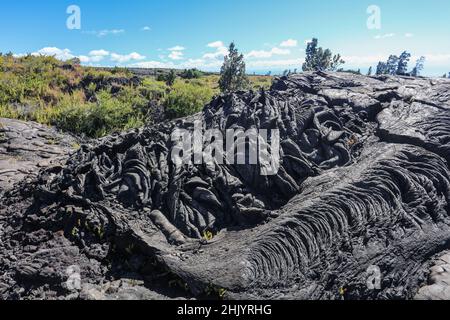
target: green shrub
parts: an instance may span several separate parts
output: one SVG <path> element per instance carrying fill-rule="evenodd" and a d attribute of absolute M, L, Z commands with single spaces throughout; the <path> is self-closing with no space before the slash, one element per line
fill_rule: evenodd
<path fill-rule="evenodd" d="M 194 68 L 195 69 L 185 69 L 180 75 L 181 78 L 186 79 L 197 79 L 202 77 L 203 75 L 204 74 L 200 71 Z"/>
<path fill-rule="evenodd" d="M 15 119 L 19 118 L 19 115 L 17 111 L 13 108 L 7 105 L 4 105 L 0 104 L 0 118 L 11 118 Z"/>
<path fill-rule="evenodd" d="M 201 111 L 204 106 L 213 98 L 213 91 L 208 87 L 201 87 L 196 85 L 183 83 L 184 82 L 176 82 L 167 97 L 165 101 L 166 110 L 169 117 L 174 118 L 182 117 L 194 114 Z"/>
<path fill-rule="evenodd" d="M 166 76 L 165 82 L 167 86 L 172 87 L 174 85 L 177 78 L 177 76 L 174 70 L 172 69 Z"/>
<path fill-rule="evenodd" d="M 155 80 L 152 78 L 145 78 L 142 83 L 142 84 L 138 89 L 141 95 L 145 98 L 150 101 L 159 101 L 164 100 L 165 97 L 169 89 L 167 85 L 166 86 L 165 81 L 161 81 Z"/>
<path fill-rule="evenodd" d="M 121 131 L 137 127 L 142 126 L 144 122 L 142 115 L 133 108 L 131 102 L 125 103 L 112 97 L 110 93 L 106 91 L 101 91 L 96 95 L 97 103 L 80 103 L 80 101 L 70 99 L 64 102 L 59 108 L 60 112 L 58 112 L 54 124 L 64 130 L 97 138 L 116 131 Z"/>

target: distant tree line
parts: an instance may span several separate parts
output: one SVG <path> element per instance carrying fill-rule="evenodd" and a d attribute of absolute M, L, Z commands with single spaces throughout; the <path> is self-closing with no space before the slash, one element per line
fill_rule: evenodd
<path fill-rule="evenodd" d="M 181 78 L 186 79 L 196 79 L 200 78 L 204 75 L 203 72 L 202 72 L 195 68 L 191 69 L 185 69 L 180 75 Z"/>
<path fill-rule="evenodd" d="M 329 49 L 325 49 L 319 46 L 318 38 L 314 38 L 307 44 L 305 61 L 302 66 L 303 72 L 314 71 L 331 71 L 344 72 L 356 74 L 362 74 L 360 69 L 354 70 L 348 69 L 346 70 L 341 67 L 345 63 L 340 54 L 335 54 Z M 249 82 L 245 72 L 245 67 L 244 56 L 238 52 L 234 43 L 231 42 L 228 55 L 224 58 L 224 62 L 220 74 L 219 86 L 222 92 L 227 92 L 241 90 L 247 88 Z M 395 55 L 390 55 L 386 61 L 380 61 L 376 67 L 375 73 L 372 66 L 370 66 L 366 75 L 370 76 L 374 73 L 377 75 L 404 75 L 416 77 L 420 76 L 424 68 L 426 59 L 423 55 L 416 61 L 414 66 L 410 71 L 408 67 L 411 59 L 411 54 L 405 50 L 399 56 Z M 286 76 L 297 73 L 297 69 L 292 70 L 286 69 L 281 75 Z M 443 76 L 445 78 L 450 78 L 450 73 Z M 266 75 L 271 76 L 270 70 Z"/>
<path fill-rule="evenodd" d="M 416 62 L 412 70 L 408 72 L 408 65 L 410 61 L 411 57 L 411 53 L 405 51 L 400 55 L 390 55 L 386 62 L 380 61 L 377 66 L 376 71 L 376 75 L 405 75 L 409 76 L 418 77 L 424 68 L 425 60 L 426 60 L 424 56 L 420 57 Z M 370 70 L 370 76 L 371 74 L 371 68 Z"/>

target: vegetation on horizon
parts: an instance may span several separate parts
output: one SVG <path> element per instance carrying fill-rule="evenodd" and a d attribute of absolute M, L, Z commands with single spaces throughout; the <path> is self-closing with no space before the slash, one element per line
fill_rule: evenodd
<path fill-rule="evenodd" d="M 114 132 L 139 127 L 146 123 L 183 117 L 197 113 L 217 94 L 249 89 L 269 88 L 273 82 L 269 72 L 266 76 L 247 76 L 244 55 L 240 53 L 232 42 L 219 74 L 204 73 L 196 69 L 176 70 L 156 69 L 151 76 L 142 72 L 137 73 L 125 68 L 97 68 L 80 66 L 79 58 L 61 62 L 53 57 L 29 55 L 15 58 L 11 53 L 4 55 L 0 53 L 0 117 L 35 121 L 43 124 L 56 126 L 62 130 L 89 137 L 98 138 Z M 307 46 L 305 62 L 302 67 L 302 71 L 334 71 L 361 74 L 361 70 L 345 70 L 339 67 L 345 63 L 339 54 L 333 54 L 331 50 L 318 47 L 318 39 L 314 38 Z M 375 74 L 419 76 L 424 67 L 425 57 L 418 59 L 412 70 L 407 72 L 411 54 L 405 51 L 399 56 L 391 55 L 386 62 L 379 62 Z M 283 77 L 292 74 L 291 70 L 284 70 Z M 370 66 L 367 75 L 372 75 L 373 70 Z M 292 73 L 298 73 L 296 68 Z"/>
<path fill-rule="evenodd" d="M 411 53 L 404 51 L 400 56 L 394 55 L 390 55 L 387 61 L 385 62 L 380 61 L 377 66 L 376 71 L 376 75 L 404 75 L 416 77 L 420 76 L 420 74 L 424 67 L 425 61 L 426 60 L 424 56 L 420 57 L 417 61 L 413 69 L 408 73 L 408 65 L 410 61 L 411 57 Z"/>
<path fill-rule="evenodd" d="M 142 126 L 146 122 L 160 121 L 164 118 L 177 118 L 199 112 L 215 95 L 220 93 L 219 75 L 206 75 L 195 69 L 185 70 L 180 73 L 170 72 L 162 79 L 151 76 L 134 76 L 132 72 L 124 68 L 105 69 L 80 66 L 78 59 L 63 62 L 51 57 L 30 55 L 18 58 L 10 54 L 4 55 L 0 54 L 0 117 L 32 121 L 55 126 L 62 130 L 89 137 L 97 138 L 112 133 Z M 273 78 L 264 76 L 251 76 L 251 87 L 255 89 L 262 87 L 269 88 Z"/>

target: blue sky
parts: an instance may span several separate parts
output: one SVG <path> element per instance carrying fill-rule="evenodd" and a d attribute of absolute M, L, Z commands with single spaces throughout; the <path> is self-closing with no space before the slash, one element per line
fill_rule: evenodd
<path fill-rule="evenodd" d="M 307 0 L 112 0 L 74 0 L 70 1 L 52 0 L 28 1 L 2 1 L 0 15 L 0 51 L 18 54 L 35 53 L 54 55 L 62 59 L 79 56 L 85 65 L 160 67 L 195 67 L 205 70 L 218 70 L 230 41 L 235 41 L 238 47 L 246 56 L 247 68 L 251 73 L 300 68 L 304 57 L 305 41 L 318 36 L 320 44 L 342 54 L 347 62 L 345 67 L 365 70 L 390 54 L 399 54 L 404 50 L 411 52 L 414 60 L 424 54 L 427 58 L 424 74 L 437 77 L 450 70 L 450 0 L 413 1 L 409 0 L 323 0 L 319 1 Z M 81 13 L 81 30 L 70 30 L 65 23 L 69 17 L 65 10 L 71 5 L 79 6 Z M 369 29 L 366 24 L 369 17 L 367 9 L 372 4 L 380 8 L 381 29 Z"/>

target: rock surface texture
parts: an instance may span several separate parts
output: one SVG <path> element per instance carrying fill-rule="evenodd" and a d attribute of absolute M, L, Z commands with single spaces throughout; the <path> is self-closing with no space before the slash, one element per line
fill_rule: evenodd
<path fill-rule="evenodd" d="M 38 173 L 39 169 L 55 165 L 59 162 L 67 160 L 70 153 L 77 147 L 78 143 L 76 139 L 60 133 L 53 129 L 34 123 L 8 119 L 0 119 L 0 193 L 10 188 L 16 183 L 24 179 L 25 176 Z"/>
<path fill-rule="evenodd" d="M 268 92 L 241 92 L 217 97 L 196 116 L 101 139 L 94 144 L 86 144 L 63 165 L 45 168 L 36 178 L 22 182 L 5 192 L 0 203 L 0 299 L 119 299 L 194 298 L 213 297 L 233 299 L 413 299 L 423 285 L 446 282 L 429 275 L 429 269 L 450 245 L 450 80 L 400 77 L 367 77 L 341 73 L 306 73 L 277 79 Z M 264 176 L 260 165 L 211 164 L 175 166 L 170 155 L 178 146 L 170 138 L 175 129 L 193 129 L 195 121 L 202 121 L 202 130 L 213 129 L 279 129 L 281 168 L 276 175 Z M 416 298 L 431 297 L 423 288 Z M 245 138 L 236 140 L 236 146 L 249 144 Z M 440 265 L 431 270 L 437 274 L 447 267 Z"/>

